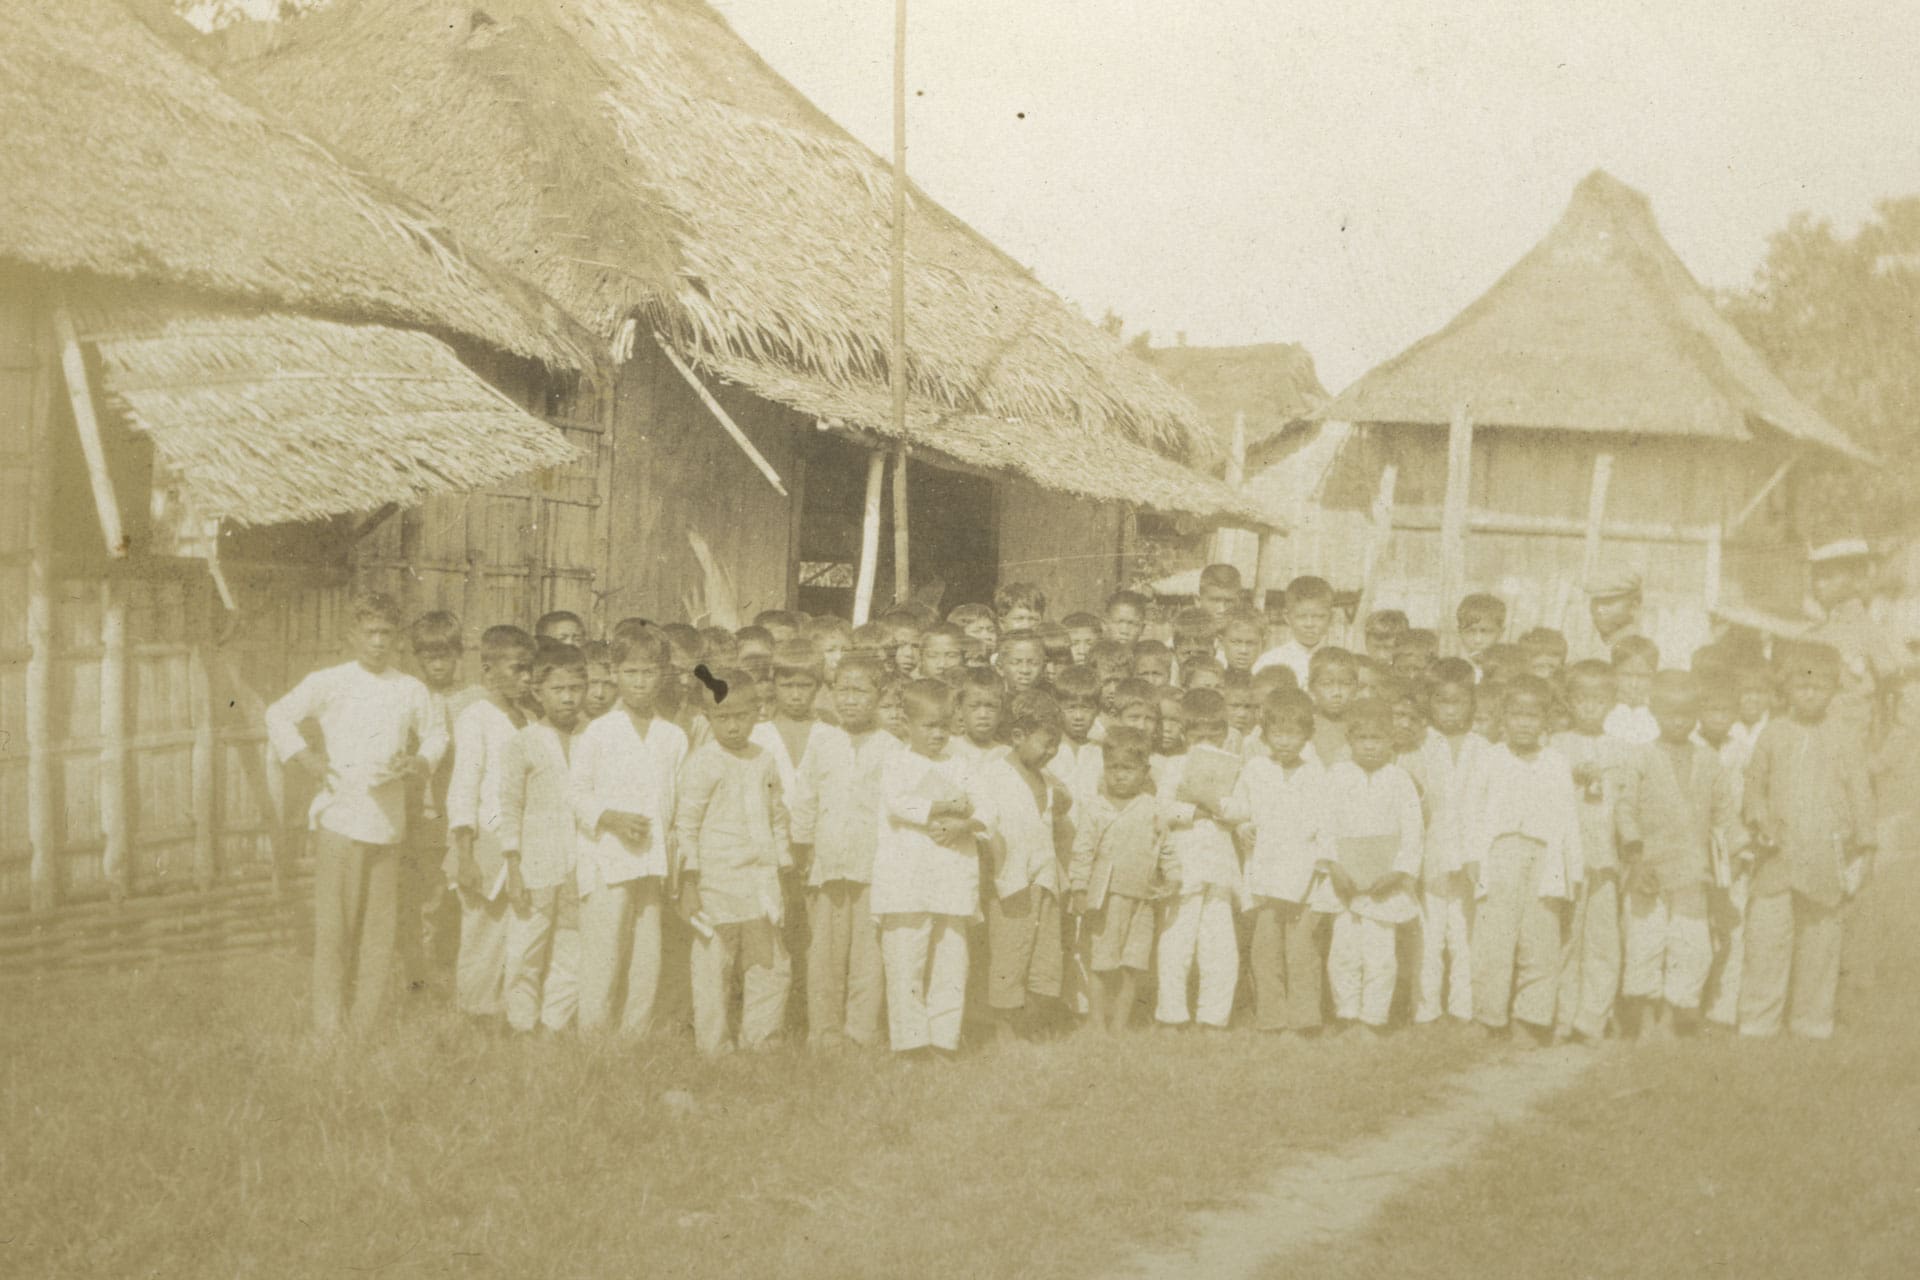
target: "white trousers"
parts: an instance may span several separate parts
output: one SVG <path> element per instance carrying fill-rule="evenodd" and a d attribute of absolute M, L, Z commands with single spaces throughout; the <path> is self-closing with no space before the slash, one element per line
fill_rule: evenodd
<path fill-rule="evenodd" d="M 968 974 L 968 918 L 961 916 L 924 913 L 888 913 L 881 916 L 881 942 L 891 1049 L 901 1052 L 931 1046 L 949 1050 L 957 1048 L 962 1027 Z"/>
<path fill-rule="evenodd" d="M 1555 1026 L 1563 1035 L 1573 1031 L 1590 1040 L 1596 1040 L 1605 1034 L 1619 992 L 1622 958 L 1619 878 L 1616 870 L 1591 871 L 1578 889 L 1562 959 Z"/>
<path fill-rule="evenodd" d="M 1472 959 L 1475 1017 L 1484 1025 L 1495 1028 L 1507 1026 L 1511 1018 L 1536 1027 L 1552 1027 L 1560 975 L 1562 943 L 1562 907 L 1559 900 L 1538 896 L 1546 848 L 1542 843 L 1515 836 L 1500 836 L 1489 849 L 1481 870 L 1487 893 L 1475 910 Z"/>
<path fill-rule="evenodd" d="M 1348 909 L 1334 916 L 1326 970 L 1336 1018 L 1346 1022 L 1356 1019 L 1373 1026 L 1383 1026 L 1388 1019 L 1397 980 L 1396 925 L 1366 918 Z"/>
<path fill-rule="evenodd" d="M 655 876 L 599 888 L 580 899 L 581 976 L 578 1021 L 583 1032 L 597 1032 L 611 1028 L 628 1037 L 642 1037 L 651 1029 L 661 970 L 661 879 Z"/>
<path fill-rule="evenodd" d="M 1752 897 L 1748 909 L 1742 989 L 1738 1004 L 1739 1030 L 1743 1036 L 1777 1035 L 1784 1022 L 1795 1036 L 1821 1040 L 1832 1036 L 1840 981 L 1844 910 L 1838 907 L 1822 907 L 1799 895 L 1788 892 Z"/>
<path fill-rule="evenodd" d="M 504 1009 L 503 997 L 508 953 L 508 917 L 512 914 L 504 896 L 490 901 L 477 894 L 463 890 L 459 893 L 461 916 L 455 978 L 455 1003 L 461 1013 L 478 1016 L 498 1016 Z"/>
<path fill-rule="evenodd" d="M 1422 888 L 1418 921 L 1417 978 L 1414 1018 L 1419 1024 L 1435 1021 L 1444 1013 L 1463 1020 L 1473 1017 L 1472 965 L 1469 941 L 1475 905 L 1473 886 L 1457 875 L 1442 885 Z"/>
<path fill-rule="evenodd" d="M 1628 998 L 1662 998 L 1671 1008 L 1691 1010 L 1699 1007 L 1712 955 L 1704 885 L 1694 885 L 1661 894 L 1627 893 L 1622 994 Z"/>
<path fill-rule="evenodd" d="M 518 1031 L 530 1031 L 538 1024 L 554 1031 L 564 1030 L 574 1019 L 579 1006 L 581 949 L 579 929 L 558 926 L 558 907 L 552 891 L 536 892 L 526 914 L 509 911 L 506 924 L 505 1008 L 509 1025 Z"/>
<path fill-rule="evenodd" d="M 731 981 L 737 969 L 741 974 L 742 996 L 738 1041 L 749 1048 L 764 1044 L 782 1031 L 793 972 L 782 929 L 765 920 L 716 925 L 712 940 L 694 934 L 691 953 L 691 978 L 696 1048 L 703 1054 L 715 1055 L 733 1048 L 729 1011 Z"/>
<path fill-rule="evenodd" d="M 1184 1024 L 1197 1016 L 1189 1001 L 1190 978 L 1198 968 L 1198 998 L 1197 1021 L 1207 1026 L 1226 1027 L 1231 1014 L 1239 972 L 1239 951 L 1232 894 L 1224 889 L 1212 886 L 1162 905 L 1156 947 L 1157 986 L 1156 1019 L 1163 1024 Z"/>

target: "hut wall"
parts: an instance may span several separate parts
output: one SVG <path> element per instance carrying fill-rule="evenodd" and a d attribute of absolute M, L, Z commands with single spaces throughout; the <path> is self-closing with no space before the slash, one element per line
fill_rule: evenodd
<path fill-rule="evenodd" d="M 788 607 L 793 597 L 794 500 L 805 493 L 803 437 L 813 434 L 810 421 L 737 388 L 715 387 L 715 396 L 782 479 L 790 498 L 776 492 L 675 370 L 645 343 L 635 357 L 622 367 L 613 414 L 611 540 L 605 613 L 609 621 L 637 615 L 665 622 L 688 620 L 688 599 L 705 599 L 705 579 L 687 536 L 697 531 L 732 578 L 735 599 L 743 622 L 762 609 Z"/>
<path fill-rule="evenodd" d="M 1702 528 L 1734 519 L 1785 455 L 1762 446 L 1677 439 L 1482 429 L 1475 436 L 1469 511 L 1509 517 L 1539 517 L 1572 522 L 1562 533 L 1470 530 L 1466 540 L 1467 591 L 1491 591 L 1509 601 L 1511 634 L 1540 624 L 1566 629 L 1578 649 L 1586 623 L 1581 580 L 1585 524 L 1594 459 L 1604 451 L 1615 455 L 1605 514 L 1608 522 Z M 1437 599 L 1441 574 L 1440 525 L 1446 478 L 1446 431 L 1428 426 L 1372 426 L 1358 431 L 1329 476 L 1320 511 L 1272 556 L 1274 581 L 1307 571 L 1331 578 L 1337 588 L 1359 587 L 1373 530 L 1371 513 L 1385 465 L 1397 465 L 1392 536 L 1381 550 L 1373 572 L 1376 606 L 1406 609 L 1415 623 L 1449 629 L 1454 602 Z M 1648 628 L 1665 650 L 1683 653 L 1706 639 L 1707 547 L 1702 539 L 1608 536 L 1602 538 L 1602 563 L 1635 567 L 1644 577 Z M 1748 524 L 1722 549 L 1722 594 L 1775 608 L 1783 583 L 1797 581 L 1790 539 L 1771 509 Z"/>
<path fill-rule="evenodd" d="M 1121 529 L 1125 514 L 1119 505 L 1069 497 L 1018 479 L 1002 486 L 999 525 L 999 582 L 1023 581 L 1038 584 L 1048 595 L 1050 617 L 1080 610 L 1100 611 L 1107 596 L 1119 587 Z"/>
<path fill-rule="evenodd" d="M 0 291 L 0 904 L 11 905 L 26 898 L 30 860 L 26 694 L 30 653 L 28 633 L 29 511 L 37 461 L 31 448 L 36 350 L 31 312 L 22 302 Z"/>

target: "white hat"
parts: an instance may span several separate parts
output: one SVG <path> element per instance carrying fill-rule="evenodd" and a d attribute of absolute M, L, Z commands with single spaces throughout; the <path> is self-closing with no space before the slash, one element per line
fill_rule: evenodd
<path fill-rule="evenodd" d="M 1849 559 L 1868 558 L 1872 553 L 1869 545 L 1863 538 L 1844 538 L 1822 544 L 1811 549 L 1808 556 L 1809 563 L 1816 564 Z"/>

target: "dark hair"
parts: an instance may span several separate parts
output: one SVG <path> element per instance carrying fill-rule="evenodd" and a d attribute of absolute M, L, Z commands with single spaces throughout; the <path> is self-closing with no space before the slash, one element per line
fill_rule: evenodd
<path fill-rule="evenodd" d="M 1137 664 L 1138 660 L 1143 657 L 1171 657 L 1172 651 L 1167 645 L 1157 640 L 1149 639 L 1141 639 L 1132 645 L 1132 653 Z"/>
<path fill-rule="evenodd" d="M 1103 609 L 1109 613 L 1118 606 L 1126 606 L 1139 612 L 1144 618 L 1150 607 L 1147 597 L 1135 591 L 1122 589 L 1108 596 Z"/>
<path fill-rule="evenodd" d="M 1562 674 L 1563 681 L 1570 692 L 1576 683 L 1604 683 L 1609 689 L 1617 687 L 1617 676 L 1613 667 L 1607 662 L 1597 659 L 1586 659 L 1569 665 Z"/>
<path fill-rule="evenodd" d="M 824 679 L 820 657 L 812 641 L 797 636 L 776 645 L 773 656 L 773 676 L 775 680 L 796 676 L 808 676 L 816 685 Z"/>
<path fill-rule="evenodd" d="M 1564 660 L 1568 656 L 1569 646 L 1565 635 L 1557 630 L 1544 627 L 1536 627 L 1527 631 L 1519 638 L 1518 645 L 1528 657 L 1549 656 Z"/>
<path fill-rule="evenodd" d="M 1052 695 L 1043 690 L 1029 689 L 1014 696 L 1005 717 L 1012 733 L 1020 734 L 1042 730 L 1061 732 L 1063 723 L 1060 706 Z"/>
<path fill-rule="evenodd" d="M 1271 691 L 1281 689 L 1300 689 L 1298 678 L 1292 668 L 1282 663 L 1275 663 L 1252 673 L 1249 678 L 1257 693 L 1265 686 Z"/>
<path fill-rule="evenodd" d="M 1205 566 L 1201 571 L 1198 581 L 1200 587 L 1224 588 L 1239 591 L 1243 585 L 1241 574 L 1234 565 L 1222 563 L 1215 563 Z"/>
<path fill-rule="evenodd" d="M 610 648 L 612 665 L 619 666 L 634 656 L 650 659 L 663 668 L 671 662 L 670 644 L 661 629 L 644 624 L 638 628 L 626 630 L 624 621 L 616 630 Z"/>
<path fill-rule="evenodd" d="M 611 646 L 607 641 L 591 640 L 580 647 L 585 661 L 589 664 L 611 665 Z"/>
<path fill-rule="evenodd" d="M 720 654 L 737 652 L 738 643 L 732 633 L 725 628 L 711 626 L 698 628 L 703 658 L 713 658 Z"/>
<path fill-rule="evenodd" d="M 541 615 L 536 621 L 534 627 L 534 637 L 539 638 L 546 638 L 553 629 L 564 623 L 571 623 L 585 631 L 585 623 L 579 615 L 571 611 L 563 610 L 555 610 Z"/>
<path fill-rule="evenodd" d="M 864 653 L 849 653 L 840 660 L 835 670 L 835 682 L 848 673 L 859 673 L 870 677 L 878 691 L 884 691 L 892 681 L 892 671 L 880 657 Z"/>
<path fill-rule="evenodd" d="M 1131 704 L 1138 702 L 1146 702 L 1155 706 L 1157 712 L 1159 693 L 1155 686 L 1142 679 L 1136 678 L 1129 678 L 1120 682 L 1115 695 L 1117 706 L 1122 709 Z"/>
<path fill-rule="evenodd" d="M 545 638 L 536 643 L 531 665 L 531 681 L 535 686 L 542 684 L 556 671 L 578 671 L 584 679 L 588 663 L 586 656 L 579 647 Z"/>
<path fill-rule="evenodd" d="M 1070 633 L 1063 624 L 1051 622 L 1043 622 L 1037 631 L 1049 661 L 1056 663 L 1070 659 L 1071 651 Z"/>
<path fill-rule="evenodd" d="M 1650 698 L 1682 698 L 1697 699 L 1700 691 L 1698 678 L 1691 672 L 1673 668 L 1659 670 L 1654 674 L 1649 690 Z"/>
<path fill-rule="evenodd" d="M 1289 725 L 1299 732 L 1312 736 L 1315 724 L 1315 707 L 1310 697 L 1296 687 L 1273 689 L 1261 702 L 1260 715 L 1262 726 L 1271 721 Z"/>
<path fill-rule="evenodd" d="M 1100 691 L 1100 679 L 1094 668 L 1085 664 L 1075 664 L 1067 666 L 1056 672 L 1052 683 L 1056 698 L 1061 702 L 1089 702 L 1097 704 Z"/>
<path fill-rule="evenodd" d="M 775 642 L 772 633 L 765 628 L 755 625 L 750 625 L 738 629 L 734 634 L 737 647 L 744 647 L 748 642 L 766 645 L 770 650 Z"/>
<path fill-rule="evenodd" d="M 887 658 L 894 647 L 891 628 L 885 623 L 873 621 L 854 628 L 850 636 L 849 644 L 852 652 Z"/>
<path fill-rule="evenodd" d="M 1402 647 L 1424 651 L 1429 654 L 1437 654 L 1439 647 L 1439 638 L 1436 631 L 1426 628 L 1409 628 L 1396 639 L 1396 650 Z"/>
<path fill-rule="evenodd" d="M 1103 760 L 1105 764 L 1127 763 L 1142 767 L 1147 764 L 1152 749 L 1145 732 L 1127 726 L 1116 725 L 1109 728 L 1103 748 Z"/>
<path fill-rule="evenodd" d="M 1384 700 L 1374 696 L 1358 698 L 1348 709 L 1346 715 L 1346 725 L 1349 738 L 1370 730 L 1391 737 L 1394 725 L 1391 705 Z"/>
<path fill-rule="evenodd" d="M 1649 638 L 1638 635 L 1630 635 L 1615 643 L 1610 654 L 1612 663 L 1616 669 L 1628 661 L 1639 660 L 1648 662 L 1657 669 L 1660 661 L 1659 647 Z"/>
<path fill-rule="evenodd" d="M 457 616 L 449 611 L 437 610 L 422 614 L 415 619 L 409 629 L 410 646 L 416 657 L 444 653 L 459 656 L 465 651 L 461 625 Z"/>
<path fill-rule="evenodd" d="M 521 657 L 531 659 L 536 649 L 535 638 L 519 627 L 510 625 L 497 625 L 486 628 L 481 637 L 480 653 L 483 666 L 492 664 L 504 658 Z"/>
<path fill-rule="evenodd" d="M 1226 668 L 1216 660 L 1210 657 L 1201 657 L 1190 660 L 1182 665 L 1181 676 L 1183 685 L 1199 672 L 1211 670 L 1225 678 Z"/>
<path fill-rule="evenodd" d="M 1176 614 L 1172 623 L 1172 629 L 1176 637 L 1185 636 L 1194 637 L 1211 636 L 1214 625 L 1213 615 L 1204 609 L 1196 606 L 1182 607 Z"/>
<path fill-rule="evenodd" d="M 1046 647 L 1045 642 L 1038 630 L 1028 629 L 1002 633 L 999 639 L 998 651 L 1003 654 L 1016 644 L 1033 644 L 1039 646 L 1044 655 Z"/>
<path fill-rule="evenodd" d="M 1456 609 L 1456 625 L 1463 628 L 1475 622 L 1488 621 L 1499 627 L 1504 627 L 1507 617 L 1507 605 L 1499 597 L 1486 593 L 1472 593 L 1462 599 Z"/>
<path fill-rule="evenodd" d="M 953 707 L 953 690 L 939 679 L 923 679 L 906 681 L 900 686 L 903 706 L 909 716 L 919 712 L 933 711 L 944 717 L 950 715 Z"/>
<path fill-rule="evenodd" d="M 397 629 L 403 624 L 399 607 L 391 596 L 385 593 L 365 588 L 357 588 L 350 595 L 347 607 L 348 615 L 355 625 L 368 620 L 382 621 Z"/>
<path fill-rule="evenodd" d="M 1258 628 L 1264 638 L 1267 620 L 1261 613 L 1245 604 L 1236 606 L 1228 611 L 1222 623 L 1222 631 L 1238 626 L 1250 626 Z"/>
<path fill-rule="evenodd" d="M 753 625 L 769 629 L 775 626 L 783 626 L 798 631 L 802 629 L 802 621 L 798 615 L 790 611 L 778 609 L 761 610 L 754 616 Z"/>
<path fill-rule="evenodd" d="M 703 707 L 718 708 L 724 702 L 717 691 L 725 689 L 725 702 L 753 706 L 752 697 L 758 693 L 758 682 L 750 670 L 736 666 L 730 666 L 711 671 L 712 681 L 696 681 L 697 689 L 695 695 Z"/>
<path fill-rule="evenodd" d="M 1090 648 L 1087 661 L 1097 667 L 1104 664 L 1116 663 L 1124 663 L 1130 672 L 1132 668 L 1134 653 L 1132 646 L 1109 637 L 1103 637 L 1095 642 Z"/>
<path fill-rule="evenodd" d="M 1506 706 L 1516 697 L 1528 697 L 1538 701 L 1543 712 L 1551 711 L 1555 702 L 1553 688 L 1547 681 L 1530 674 L 1522 674 L 1504 682 Z"/>
<path fill-rule="evenodd" d="M 691 625 L 683 623 L 666 624 L 661 630 L 669 641 L 670 645 L 687 653 L 697 662 L 706 656 L 704 640 L 699 630 Z"/>
<path fill-rule="evenodd" d="M 963 628 L 951 622 L 939 622 L 925 630 L 922 636 L 923 646 L 935 638 L 950 639 L 956 644 L 964 648 L 968 638 Z"/>
<path fill-rule="evenodd" d="M 1207 720 L 1224 720 L 1227 713 L 1225 698 L 1217 689 L 1194 689 L 1185 691 L 1181 696 L 1181 706 L 1183 714 L 1190 719 Z"/>
<path fill-rule="evenodd" d="M 1448 657 L 1438 661 L 1428 670 L 1426 678 L 1429 688 L 1434 689 L 1448 685 L 1464 686 L 1471 692 L 1478 681 L 1472 664 L 1460 657 Z"/>
<path fill-rule="evenodd" d="M 975 602 L 960 605 L 949 611 L 945 620 L 963 628 L 975 621 L 984 620 L 993 622 L 997 630 L 998 624 L 998 616 L 990 605 Z"/>
<path fill-rule="evenodd" d="M 1502 678 L 1527 673 L 1527 653 L 1517 644 L 1498 643 L 1488 646 L 1481 656 L 1481 667 L 1488 676 Z"/>
<path fill-rule="evenodd" d="M 1288 584 L 1285 591 L 1286 607 L 1290 608 L 1295 604 L 1316 603 L 1332 605 L 1334 598 L 1333 588 L 1325 579 L 1317 576 L 1306 575 L 1297 577 Z"/>
<path fill-rule="evenodd" d="M 1309 660 L 1309 683 L 1316 679 L 1322 671 L 1330 667 L 1345 667 L 1357 675 L 1359 664 L 1355 654 L 1343 648 L 1332 646 L 1322 646 L 1314 651 Z"/>
<path fill-rule="evenodd" d="M 1001 586 L 994 595 L 994 609 L 1001 618 L 1017 608 L 1024 608 L 1044 616 L 1046 612 L 1048 601 L 1046 594 L 1036 584 L 1016 582 Z"/>
<path fill-rule="evenodd" d="M 1410 624 L 1407 616 L 1403 611 L 1395 609 L 1374 610 L 1366 619 L 1364 626 L 1365 632 L 1390 631 L 1397 636 L 1405 633 L 1409 628 Z"/>
<path fill-rule="evenodd" d="M 975 690 L 990 691 L 998 698 L 1004 699 L 1006 690 L 1004 682 L 1000 676 L 991 666 L 970 666 L 958 669 L 959 681 L 958 688 L 962 697 Z"/>
<path fill-rule="evenodd" d="M 1069 614 L 1060 621 L 1060 625 L 1069 630 L 1093 630 L 1098 631 L 1102 625 L 1101 619 L 1094 614 L 1082 611 Z"/>

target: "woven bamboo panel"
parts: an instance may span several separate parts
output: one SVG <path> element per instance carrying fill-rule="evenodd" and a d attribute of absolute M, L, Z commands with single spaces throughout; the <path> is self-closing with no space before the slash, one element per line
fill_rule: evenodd
<path fill-rule="evenodd" d="M 311 937 L 311 882 L 305 877 L 277 890 L 270 879 L 257 878 L 207 891 L 159 894 L 116 902 L 85 903 L 36 914 L 0 915 L 0 981 L 79 971 L 118 971 L 281 947 L 306 947 Z"/>

